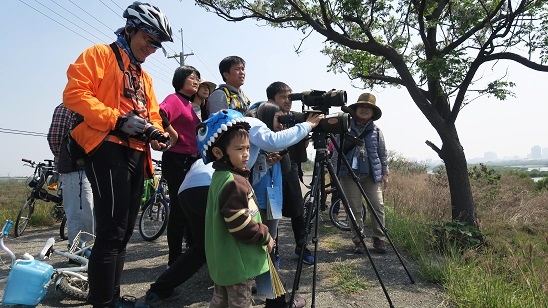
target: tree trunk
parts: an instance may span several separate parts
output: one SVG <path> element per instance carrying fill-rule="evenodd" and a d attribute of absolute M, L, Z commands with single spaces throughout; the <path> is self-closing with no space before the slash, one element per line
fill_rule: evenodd
<path fill-rule="evenodd" d="M 454 125 L 450 125 L 445 127 L 443 132 L 439 130 L 438 131 L 443 143 L 440 154 L 440 158 L 444 160 L 448 178 L 451 198 L 452 214 L 452 220 L 462 221 L 471 226 L 477 227 L 473 200 L 465 155 L 461 144 L 460 143 L 456 129 Z"/>

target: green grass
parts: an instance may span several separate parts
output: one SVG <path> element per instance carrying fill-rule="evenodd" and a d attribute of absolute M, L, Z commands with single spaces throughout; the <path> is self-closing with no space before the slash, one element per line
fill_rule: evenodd
<path fill-rule="evenodd" d="M 0 224 L 9 219 L 15 222 L 21 208 L 25 202 L 30 191 L 30 187 L 28 187 L 26 182 L 13 179 L 0 181 Z M 35 210 L 29 222 L 30 226 L 40 226 L 53 224 L 55 220 L 51 218 L 50 213 L 51 208 L 54 204 L 50 202 L 44 202 L 37 199 L 35 206 Z"/>
<path fill-rule="evenodd" d="M 347 294 L 356 293 L 360 292 L 364 290 L 369 286 L 365 277 L 359 274 L 359 266 L 355 263 L 358 261 L 353 261 L 337 259 L 332 265 L 331 272 L 331 280 L 337 291 L 343 294 Z"/>
<path fill-rule="evenodd" d="M 405 249 L 418 263 L 420 267 L 420 274 L 428 281 L 442 284 L 449 299 L 458 307 L 547 307 L 548 301 L 546 294 L 546 287 L 542 282 L 546 274 L 546 253 L 548 249 L 545 236 L 531 237 L 527 228 L 512 228 L 506 227 L 486 235 L 489 244 L 481 248 L 463 251 L 452 247 L 441 252 L 437 247 L 428 224 L 417 217 L 408 216 L 404 217 L 396 215 L 387 207 L 387 224 L 390 228 L 389 233 L 397 247 Z"/>

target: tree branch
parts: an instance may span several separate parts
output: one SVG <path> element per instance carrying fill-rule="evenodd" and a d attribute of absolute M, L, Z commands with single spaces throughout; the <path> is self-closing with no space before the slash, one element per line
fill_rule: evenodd
<path fill-rule="evenodd" d="M 537 71 L 548 72 L 548 65 L 544 65 L 537 63 L 517 54 L 508 52 L 502 52 L 500 53 L 492 54 L 484 57 L 483 63 L 496 60 L 510 60 Z"/>
<path fill-rule="evenodd" d="M 389 76 L 374 74 L 365 75 L 358 72 L 357 77 L 368 80 L 376 80 L 381 81 L 387 83 L 405 86 L 405 85 L 402 79 L 397 77 Z"/>
<path fill-rule="evenodd" d="M 492 20 L 500 10 L 505 1 L 500 1 L 497 7 L 477 25 L 473 27 L 467 31 L 461 36 L 456 40 L 449 44 L 440 51 L 441 54 L 448 54 L 459 46 L 471 37 L 477 32 L 485 28 L 485 25 L 499 21 L 501 19 L 496 19 Z"/>
<path fill-rule="evenodd" d="M 435 144 L 428 140 L 426 140 L 425 143 L 431 148 L 441 157 L 441 149 L 438 148 Z"/>

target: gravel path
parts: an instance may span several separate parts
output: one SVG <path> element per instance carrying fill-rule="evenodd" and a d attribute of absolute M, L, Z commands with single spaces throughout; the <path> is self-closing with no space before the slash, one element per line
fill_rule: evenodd
<path fill-rule="evenodd" d="M 308 307 L 343 307 L 389 307 L 389 297 L 394 307 L 451 307 L 444 297 L 442 288 L 437 285 L 425 282 L 420 277 L 412 260 L 402 256 L 404 263 L 415 283 L 411 283 L 410 279 L 395 253 L 389 246 L 387 255 L 371 254 L 374 265 L 377 269 L 388 295 L 384 293 L 367 254 L 359 255 L 353 254 L 351 248 L 350 233 L 337 230 L 326 218 L 319 226 L 315 296 L 312 295 L 314 266 L 303 265 L 297 295 L 306 298 Z M 141 303 L 144 299 L 144 295 L 149 286 L 164 269 L 167 261 L 167 243 L 165 235 L 153 242 L 142 241 L 137 228 L 128 246 L 128 255 L 122 281 L 122 294 L 135 296 Z M 204 266 L 200 271 L 178 289 L 184 295 L 175 301 L 166 303 L 162 307 L 207 307 L 212 293 L 207 267 Z M 288 291 L 292 291 L 298 261 L 294 251 L 294 246 L 290 220 L 285 218 L 280 222 L 281 275 Z M 19 258 L 26 251 L 36 256 L 48 237 L 54 236 L 59 241 L 58 226 L 46 228 L 29 228 L 23 236 L 18 238 L 8 238 L 6 243 Z M 361 277 L 367 284 L 366 289 L 355 293 L 340 293 L 336 272 L 342 268 L 355 268 L 355 274 Z M 37 307 L 85 307 L 84 303 L 64 298 L 63 294 L 51 287 L 43 300 Z M 64 266 L 65 260 L 55 256 L 50 263 Z M 372 247 L 371 240 L 366 238 L 366 247 Z M 67 242 L 59 242 L 58 247 L 63 247 Z M 0 274 L 6 275 L 5 268 Z M 1 259 L 6 260 L 4 253 Z M 0 292 L 2 296 L 4 286 Z M 313 246 L 308 247 L 313 250 Z"/>

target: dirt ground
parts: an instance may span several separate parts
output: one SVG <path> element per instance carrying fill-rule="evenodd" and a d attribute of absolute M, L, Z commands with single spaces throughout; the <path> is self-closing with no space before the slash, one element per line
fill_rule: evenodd
<path fill-rule="evenodd" d="M 306 298 L 308 307 L 452 307 L 445 298 L 441 286 L 422 281 L 413 261 L 402 254 L 403 266 L 394 250 L 389 246 L 387 255 L 381 255 L 371 252 L 372 263 L 367 254 L 357 255 L 352 253 L 352 245 L 349 232 L 340 231 L 331 224 L 325 212 L 318 236 L 317 266 L 303 265 L 296 295 Z M 147 242 L 142 239 L 136 229 L 128 247 L 128 254 L 123 275 L 122 294 L 135 296 L 139 302 L 143 302 L 145 293 L 149 286 L 160 274 L 165 269 L 168 249 L 165 234 L 154 242 Z M 207 307 L 212 294 L 212 283 L 205 265 L 200 271 L 177 289 L 184 294 L 175 301 L 165 303 L 164 307 Z M 280 224 L 281 277 L 290 293 L 293 289 L 294 281 L 298 260 L 294 252 L 294 242 L 289 219 L 284 218 Z M 37 256 L 47 238 L 54 237 L 59 241 L 59 233 L 58 226 L 44 228 L 29 228 L 23 236 L 18 238 L 7 238 L 6 243 L 19 258 L 25 251 Z M 356 275 L 362 276 L 367 283 L 366 289 L 356 293 L 341 293 L 337 287 L 341 283 L 334 279 L 336 271 L 342 263 L 356 267 Z M 50 286 L 45 297 L 37 307 L 87 307 L 83 302 L 65 298 L 61 292 Z M 65 258 L 54 257 L 51 263 L 65 266 Z M 366 247 L 373 247 L 369 236 L 366 240 Z M 373 266 L 377 269 L 380 279 L 376 276 Z M 63 247 L 67 242 L 60 242 L 58 247 Z M 6 270 L 2 269 L 0 275 L 6 275 Z M 314 246 L 309 243 L 309 249 L 314 250 Z M 1 285 L 0 297 L 5 285 Z M 6 260 L 5 253 L 1 259 Z M 258 304 L 253 307 L 263 307 Z M 386 292 L 382 288 L 381 281 Z M 412 284 L 410 277 L 414 280 Z"/>

